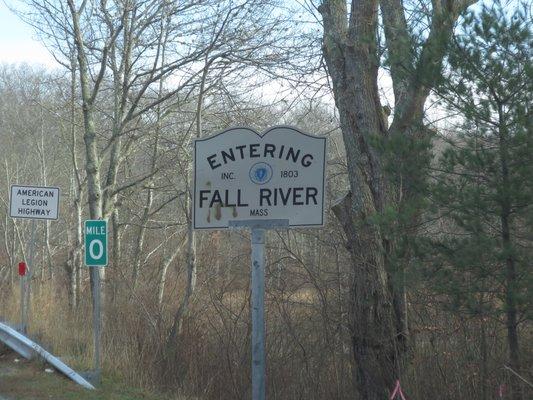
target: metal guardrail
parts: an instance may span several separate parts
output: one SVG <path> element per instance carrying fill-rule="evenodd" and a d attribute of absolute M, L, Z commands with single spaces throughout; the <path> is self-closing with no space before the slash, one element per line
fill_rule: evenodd
<path fill-rule="evenodd" d="M 80 385 L 88 389 L 95 389 L 95 387 L 79 374 L 60 360 L 60 359 L 54 356 L 39 345 L 17 331 L 8 325 L 0 322 L 0 340 L 23 357 L 29 360 L 39 356 L 69 378 Z"/>

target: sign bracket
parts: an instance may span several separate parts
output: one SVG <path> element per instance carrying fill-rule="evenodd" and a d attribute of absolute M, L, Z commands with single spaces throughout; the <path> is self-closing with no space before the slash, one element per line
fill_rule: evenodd
<path fill-rule="evenodd" d="M 264 229 L 289 229 L 289 219 L 251 219 L 249 220 L 229 220 L 229 227 L 233 229 Z"/>

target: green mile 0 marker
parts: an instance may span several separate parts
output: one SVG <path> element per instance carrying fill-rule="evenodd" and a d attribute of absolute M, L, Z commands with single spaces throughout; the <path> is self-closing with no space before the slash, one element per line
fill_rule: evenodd
<path fill-rule="evenodd" d="M 85 243 L 85 265 L 93 267 L 102 267 L 108 265 L 107 232 L 107 220 L 86 220 L 84 225 Z"/>

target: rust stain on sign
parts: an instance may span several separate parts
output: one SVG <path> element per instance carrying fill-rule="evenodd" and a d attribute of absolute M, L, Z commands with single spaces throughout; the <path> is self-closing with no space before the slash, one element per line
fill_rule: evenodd
<path fill-rule="evenodd" d="M 207 218 L 207 222 L 210 223 L 211 221 L 211 209 L 209 209 L 208 212 Z M 207 187 L 211 187 L 211 181 L 207 181 L 206 184 Z"/>
<path fill-rule="evenodd" d="M 209 208 L 207 211 L 207 223 L 211 222 L 211 211 L 214 207 L 214 216 L 217 221 L 219 221 L 222 217 L 222 207 L 226 207 L 224 204 L 218 203 L 213 207 Z M 237 211 L 237 207 L 232 205 L 231 207 L 232 209 L 231 214 L 233 218 L 237 218 L 237 214 L 238 216 L 239 214 Z"/>
<path fill-rule="evenodd" d="M 211 222 L 211 211 L 214 207 L 214 217 L 216 220 L 220 220 L 222 216 L 222 207 L 227 207 L 223 205 L 225 204 L 217 203 L 215 206 L 208 209 L 207 220 L 208 223 Z M 232 212 L 233 218 L 237 216 L 236 206 L 232 206 L 233 210 Z"/>
<path fill-rule="evenodd" d="M 216 203 L 214 206 L 209 208 L 206 220 L 209 224 L 211 221 L 211 211 L 214 207 L 214 218 L 219 221 L 222 217 L 222 208 L 227 206 L 222 203 Z M 238 215 L 238 213 L 235 205 L 231 205 L 232 209 L 232 215 L 235 219 Z M 211 187 L 211 181 L 208 181 L 204 184 L 208 187 Z"/>

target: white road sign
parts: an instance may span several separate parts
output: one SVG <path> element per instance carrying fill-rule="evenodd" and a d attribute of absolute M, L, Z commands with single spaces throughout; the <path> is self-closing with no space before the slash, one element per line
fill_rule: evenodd
<path fill-rule="evenodd" d="M 60 189 L 56 187 L 46 187 L 30 186 L 12 185 L 10 192 L 10 216 L 14 218 L 42 219 L 49 220 L 57 220 L 59 213 L 59 205 Z"/>
<path fill-rule="evenodd" d="M 261 220 L 271 220 L 276 219 L 289 220 L 289 227 L 316 227 L 324 225 L 324 193 L 326 138 L 313 136 L 301 132 L 294 128 L 281 126 L 272 128 L 261 134 L 249 128 L 233 128 L 210 137 L 194 140 L 194 209 L 193 220 L 195 229 L 228 229 L 230 221 Z"/>

